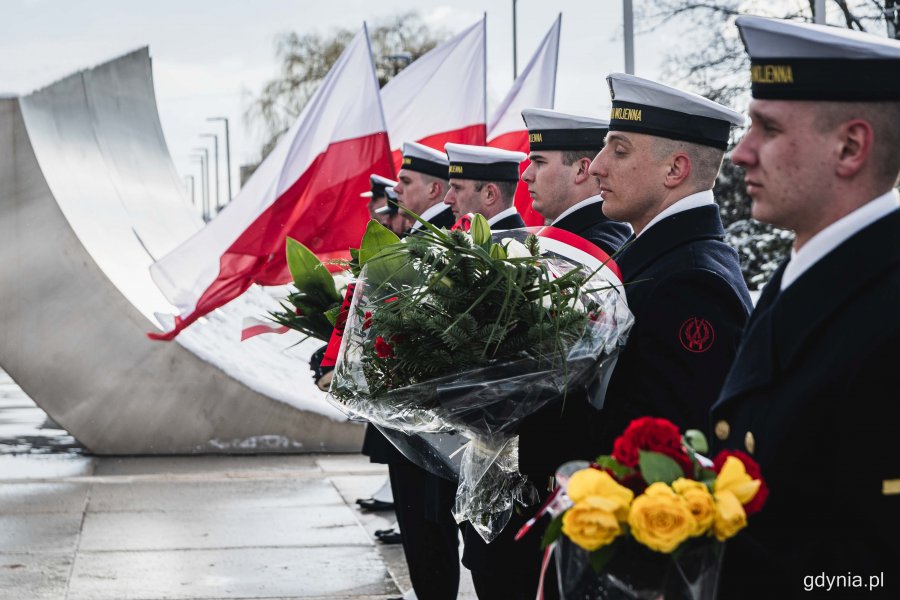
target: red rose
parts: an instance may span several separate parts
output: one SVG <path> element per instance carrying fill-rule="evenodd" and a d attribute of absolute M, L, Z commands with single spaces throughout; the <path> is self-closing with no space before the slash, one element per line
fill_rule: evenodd
<path fill-rule="evenodd" d="M 377 336 L 375 342 L 375 347 L 376 353 L 379 358 L 388 358 L 394 356 L 393 347 L 381 336 Z"/>
<path fill-rule="evenodd" d="M 765 502 L 769 493 L 767 485 L 761 475 L 761 471 L 758 464 L 747 454 L 739 450 L 723 450 L 714 458 L 713 465 L 715 473 L 718 474 L 728 456 L 733 456 L 739 459 L 743 464 L 748 475 L 753 479 L 757 479 L 761 481 L 760 487 L 756 494 L 751 501 L 744 505 L 744 509 L 747 515 L 755 514 L 761 509 Z"/>
<path fill-rule="evenodd" d="M 365 313 L 363 325 L 363 330 L 366 330 L 370 328 L 372 323 L 372 314 L 370 311 L 366 311 Z"/>
<path fill-rule="evenodd" d="M 621 463 L 632 468 L 639 468 L 639 450 L 658 452 L 673 459 L 678 463 L 686 477 L 693 478 L 693 465 L 687 453 L 683 447 L 679 428 L 666 419 L 647 417 L 643 417 L 632 421 L 620 437 L 615 440 L 612 456 Z"/>

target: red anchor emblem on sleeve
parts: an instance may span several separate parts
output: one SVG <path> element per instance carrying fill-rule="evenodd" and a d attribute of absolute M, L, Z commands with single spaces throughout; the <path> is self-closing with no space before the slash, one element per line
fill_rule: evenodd
<path fill-rule="evenodd" d="M 682 324 L 679 331 L 679 339 L 684 349 L 696 353 L 703 353 L 710 349 L 715 340 L 715 332 L 713 326 L 708 320 L 698 317 L 691 317 Z"/>

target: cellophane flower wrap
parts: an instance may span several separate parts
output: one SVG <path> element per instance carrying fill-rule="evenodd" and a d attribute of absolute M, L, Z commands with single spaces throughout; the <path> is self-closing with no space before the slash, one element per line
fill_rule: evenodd
<path fill-rule="evenodd" d="M 740 532 L 747 524 L 747 517 L 760 509 L 768 493 L 756 462 L 743 452 L 722 451 L 712 462 L 704 457 L 708 445 L 702 433 L 691 430 L 682 435 L 674 424 L 664 419 L 645 417 L 634 420 L 615 442 L 613 454 L 599 457 L 593 465 L 577 460 L 562 466 L 557 473 L 560 492 L 547 507 L 554 516 L 545 535 L 544 544 L 555 543 L 560 593 L 564 599 L 592 600 L 625 599 L 654 600 L 660 599 L 715 600 L 724 542 Z"/>
<path fill-rule="evenodd" d="M 359 270 L 331 389 L 332 400 L 349 416 L 364 418 L 379 427 L 396 443 L 398 431 L 415 439 L 413 460 L 436 473 L 452 473 L 459 479 L 454 518 L 469 521 L 486 541 L 493 539 L 508 521 L 516 501 L 529 504 L 534 494 L 518 469 L 516 427 L 522 419 L 550 401 L 597 382 L 609 367 L 633 322 L 619 282 L 603 264 L 588 266 L 556 253 L 542 252 L 540 239 L 523 229 L 492 234 L 483 217 L 475 216 L 469 232 L 439 230 L 427 225 L 425 232 L 401 240 L 371 222 L 356 257 Z M 445 442 L 451 433 L 466 444 Z M 397 446 L 409 456 L 410 446 Z"/>

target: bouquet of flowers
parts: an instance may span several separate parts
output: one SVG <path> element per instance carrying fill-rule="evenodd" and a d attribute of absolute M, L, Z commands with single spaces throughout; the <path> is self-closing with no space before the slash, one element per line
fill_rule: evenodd
<path fill-rule="evenodd" d="M 688 430 L 683 437 L 676 426 L 667 420 L 646 417 L 634 420 L 615 442 L 612 455 L 602 456 L 586 469 L 570 462 L 558 472 L 561 494 L 555 499 L 555 516 L 544 537 L 545 545 L 558 541 L 557 561 L 561 594 L 564 598 L 593 599 L 621 598 L 636 599 L 683 598 L 694 600 L 715 599 L 723 543 L 746 526 L 748 517 L 762 508 L 768 493 L 755 462 L 743 452 L 722 451 L 712 462 L 700 455 L 708 449 L 702 433 Z"/>
<path fill-rule="evenodd" d="M 519 421 L 548 402 L 599 379 L 609 367 L 633 322 L 618 281 L 606 264 L 586 265 L 560 251 L 549 252 L 540 245 L 554 246 L 552 242 L 521 229 L 494 235 L 481 215 L 474 216 L 469 232 L 460 229 L 447 232 L 425 224 L 425 232 L 401 240 L 375 222 L 371 222 L 359 250 L 353 254 L 358 275 L 330 394 L 347 415 L 363 417 L 383 429 L 412 434 L 420 441 L 436 434 L 459 433 L 468 440 L 458 465 L 454 466 L 454 454 L 460 448 L 432 444 L 427 451 L 418 451 L 418 462 L 436 472 L 455 471 L 459 481 L 455 515 L 458 521 L 469 520 L 487 541 L 496 536 L 508 520 L 515 500 L 523 502 L 530 496 L 525 478 L 518 474 L 515 429 Z"/>

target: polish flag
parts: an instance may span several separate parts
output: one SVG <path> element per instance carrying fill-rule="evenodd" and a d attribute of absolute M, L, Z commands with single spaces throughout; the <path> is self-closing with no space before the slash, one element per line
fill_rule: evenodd
<path fill-rule="evenodd" d="M 445 143 L 450 142 L 477 145 L 485 145 L 486 99 L 486 18 L 479 21 L 420 57 L 388 82 L 381 91 L 381 95 L 395 166 L 398 171 L 402 158 L 401 149 L 404 142 L 415 141 L 443 152 Z"/>
<path fill-rule="evenodd" d="M 181 311 L 171 332 L 147 334 L 151 339 L 170 340 L 201 316 L 241 295 L 251 284 L 280 285 L 291 281 L 285 258 L 285 237 L 294 237 L 323 258 L 348 257 L 348 248 L 357 246 L 369 219 L 365 204 L 358 201 L 359 190 L 369 188 L 369 174 L 390 172 L 392 167 L 388 140 L 366 26 L 352 39 L 295 122 L 231 203 L 208 225 L 150 267 L 151 276 L 162 292 Z"/>
<path fill-rule="evenodd" d="M 526 108 L 540 108 L 553 109 L 554 105 L 561 21 L 561 12 L 529 62 L 515 81 L 512 87 L 491 118 L 487 133 L 488 146 L 514 151 L 529 153 L 528 135 L 520 112 Z M 516 191 L 515 202 L 516 208 L 528 226 L 544 225 L 544 218 L 532 209 L 526 186 L 521 181 Z M 531 161 L 525 160 L 520 165 L 520 175 L 528 166 Z"/>

